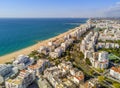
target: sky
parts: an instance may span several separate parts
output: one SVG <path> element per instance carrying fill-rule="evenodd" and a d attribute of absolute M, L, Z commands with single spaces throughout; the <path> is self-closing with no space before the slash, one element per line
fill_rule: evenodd
<path fill-rule="evenodd" d="M 71 17 L 73 18 L 90 17 L 119 17 L 120 15 L 120 0 L 0 0 L 0 18 L 65 18 L 63 17 L 67 18 Z"/>

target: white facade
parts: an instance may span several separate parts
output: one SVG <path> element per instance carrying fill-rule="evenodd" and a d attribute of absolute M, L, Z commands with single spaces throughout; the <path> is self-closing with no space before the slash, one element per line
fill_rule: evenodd
<path fill-rule="evenodd" d="M 17 78 L 13 79 L 9 79 L 5 81 L 5 87 L 8 88 L 27 88 L 27 86 L 31 84 L 35 79 L 35 73 L 31 71 L 25 70 L 23 71 L 21 71 Z"/>
<path fill-rule="evenodd" d="M 101 69 L 104 69 L 108 67 L 109 66 L 109 62 L 108 53 L 106 52 L 96 52 L 98 53 L 93 53 L 93 58 L 90 59 L 91 62 L 93 67 Z"/>
<path fill-rule="evenodd" d="M 0 64 L 0 84 L 4 83 L 4 81 L 10 77 L 15 74 L 17 73 L 14 73 L 14 69 L 13 69 L 12 65 Z M 9 77 L 8 76 L 9 74 Z"/>
<path fill-rule="evenodd" d="M 50 46 L 54 45 L 52 41 L 50 41 L 49 43 L 48 41 L 48 46 Z"/>
<path fill-rule="evenodd" d="M 54 52 L 50 52 L 49 56 L 53 58 L 61 57 L 60 56 L 58 53 Z"/>
<path fill-rule="evenodd" d="M 60 47 L 57 48 L 53 51 L 55 52 L 50 52 L 49 56 L 50 54 L 50 57 L 55 58 L 60 57 L 63 52 L 62 48 Z"/>
<path fill-rule="evenodd" d="M 112 67 L 110 70 L 110 76 L 111 76 L 119 80 L 120 80 L 120 67 Z"/>
<path fill-rule="evenodd" d="M 109 61 L 108 60 L 108 53 L 106 52 L 100 52 L 98 57 L 98 61 L 101 62 Z"/>
<path fill-rule="evenodd" d="M 27 68 L 28 66 L 33 64 L 34 63 L 34 59 L 32 58 L 27 57 L 29 56 L 24 55 L 20 55 L 15 59 L 17 60 L 13 61 L 13 65 L 17 67 L 19 67 L 17 68 L 21 70 Z"/>
<path fill-rule="evenodd" d="M 84 55 L 85 60 L 87 58 L 92 58 L 93 56 L 92 52 L 87 50 L 86 50 L 84 54 L 85 56 Z"/>
<path fill-rule="evenodd" d="M 4 77 L 4 76 L 9 74 L 12 70 L 12 66 L 11 65 L 1 64 L 0 65 L 0 75 Z"/>
<path fill-rule="evenodd" d="M 29 66 L 28 69 L 29 70 L 35 71 L 36 75 L 37 76 L 41 74 L 42 74 L 42 71 L 43 73 L 45 69 L 49 67 L 50 67 L 50 63 L 49 60 L 43 59 L 39 59 L 36 64 Z"/>
<path fill-rule="evenodd" d="M 74 82 L 75 84 L 79 84 L 79 83 L 84 81 L 84 76 L 83 72 L 82 72 L 77 69 L 75 69 L 73 68 L 71 63 L 69 62 L 62 62 L 62 63 L 57 66 L 59 67 L 53 66 L 55 67 L 47 68 L 44 72 L 44 77 L 46 77 L 52 85 L 53 87 L 58 88 L 59 88 L 58 85 L 63 84 L 65 86 L 62 80 L 63 80 L 62 77 L 64 77 L 69 80 Z M 61 88 L 65 88 L 67 87 L 63 87 Z M 67 76 L 68 75 L 70 76 Z M 65 77 L 66 76 L 68 77 Z"/>
<path fill-rule="evenodd" d="M 119 44 L 115 43 L 101 43 L 99 42 L 97 46 L 99 48 L 119 48 Z"/>
<path fill-rule="evenodd" d="M 39 53 L 42 53 L 42 51 L 46 51 L 47 50 L 46 46 L 41 46 L 38 50 Z"/>

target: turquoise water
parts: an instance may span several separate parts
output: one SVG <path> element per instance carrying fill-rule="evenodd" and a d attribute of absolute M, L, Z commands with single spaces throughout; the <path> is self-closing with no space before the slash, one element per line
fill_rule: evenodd
<path fill-rule="evenodd" d="M 28 19 L 9 19 L 11 18 L 7 19 L 7 18 L 5 19 L 0 19 L 0 56 L 16 51 L 21 49 L 25 48 L 34 44 L 38 41 L 47 39 L 55 36 L 59 34 L 67 31 L 75 27 L 80 25 L 81 24 L 85 23 L 87 19 L 83 18 L 78 19 L 68 18 L 44 18 Z"/>

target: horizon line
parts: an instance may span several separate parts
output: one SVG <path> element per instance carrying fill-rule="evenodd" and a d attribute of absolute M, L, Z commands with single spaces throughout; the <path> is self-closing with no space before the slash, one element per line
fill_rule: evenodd
<path fill-rule="evenodd" d="M 0 19 L 3 18 L 3 19 L 6 18 L 21 18 L 19 19 L 24 18 L 32 18 L 30 19 L 38 18 L 36 19 L 41 18 L 90 18 L 88 17 L 0 17 Z"/>

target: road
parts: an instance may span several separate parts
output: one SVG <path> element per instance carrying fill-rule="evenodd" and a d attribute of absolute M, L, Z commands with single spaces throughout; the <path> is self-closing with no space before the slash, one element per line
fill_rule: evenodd
<path fill-rule="evenodd" d="M 103 73 L 101 73 L 92 67 L 90 65 L 90 69 L 91 68 L 97 73 L 101 76 L 105 76 L 105 74 L 109 73 L 109 69 L 108 69 Z M 104 81 L 104 85 L 110 88 L 114 88 L 111 84 L 104 80 L 103 83 Z M 98 77 L 93 75 L 94 79 L 95 78 Z"/>

